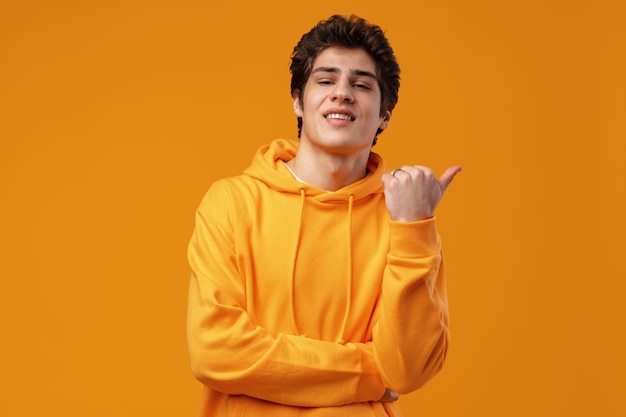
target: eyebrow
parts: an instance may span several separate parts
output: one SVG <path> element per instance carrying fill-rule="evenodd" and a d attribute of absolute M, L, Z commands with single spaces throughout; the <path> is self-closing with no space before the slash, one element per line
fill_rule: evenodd
<path fill-rule="evenodd" d="M 312 73 L 325 72 L 334 73 L 338 74 L 342 72 L 341 71 L 340 69 L 336 67 L 318 67 L 314 69 L 313 69 Z M 375 74 L 371 72 L 364 70 L 357 69 L 349 71 L 354 75 L 370 77 L 374 79 L 374 80 L 378 80 Z"/>

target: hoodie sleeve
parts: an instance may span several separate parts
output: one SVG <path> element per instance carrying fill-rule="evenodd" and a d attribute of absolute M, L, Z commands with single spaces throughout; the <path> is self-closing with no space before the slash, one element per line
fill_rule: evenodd
<path fill-rule="evenodd" d="M 236 267 L 236 253 L 231 226 L 223 220 L 218 220 L 210 215 L 203 204 L 197 212 L 195 230 L 189 245 L 188 256 L 192 272 L 189 291 L 187 329 L 188 344 L 192 370 L 197 379 L 215 391 L 236 395 L 240 394 L 287 405 L 310 407 L 335 406 L 356 402 L 377 401 L 386 389 L 375 365 L 372 343 L 356 343 L 338 344 L 287 334 L 274 335 L 254 324 L 246 310 L 244 283 Z"/>
<path fill-rule="evenodd" d="M 443 366 L 446 356 L 450 337 L 448 325 L 449 319 L 444 268 L 440 240 L 433 219 L 410 223 L 390 222 L 390 249 L 383 278 L 382 291 L 377 322 L 373 330 L 375 360 L 385 386 L 401 394 L 409 393 L 421 387 L 435 375 Z"/>

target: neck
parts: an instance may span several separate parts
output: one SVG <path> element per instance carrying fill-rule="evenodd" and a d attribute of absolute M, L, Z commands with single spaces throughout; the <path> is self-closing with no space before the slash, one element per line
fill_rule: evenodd
<path fill-rule="evenodd" d="M 364 178 L 367 173 L 367 164 L 370 152 L 369 148 L 358 153 L 342 154 L 336 154 L 325 152 L 315 152 L 303 142 L 301 142 L 298 152 L 294 158 L 287 162 L 287 163 L 294 173 L 306 183 L 328 191 L 335 191 Z"/>

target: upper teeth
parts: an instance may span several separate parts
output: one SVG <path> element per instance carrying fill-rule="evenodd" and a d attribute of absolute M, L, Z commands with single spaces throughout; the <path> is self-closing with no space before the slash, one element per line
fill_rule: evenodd
<path fill-rule="evenodd" d="M 332 113 L 330 114 L 325 117 L 330 118 L 331 118 L 347 120 L 351 120 L 351 118 L 349 115 L 337 113 Z"/>

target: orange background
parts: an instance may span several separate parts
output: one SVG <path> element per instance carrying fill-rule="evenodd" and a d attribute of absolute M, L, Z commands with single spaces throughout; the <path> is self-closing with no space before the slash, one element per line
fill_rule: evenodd
<path fill-rule="evenodd" d="M 626 3 L 619 1 L 345 1 L 336 6 L 276 0 L 263 2 L 149 1 L 5 1 L 0 2 L 0 416 L 88 416 L 92 417 L 193 416 L 201 389 L 189 371 L 184 330 L 188 272 L 186 249 L 197 204 L 213 179 L 242 171 L 259 145 L 277 137 L 295 138 L 296 124 L 289 97 L 289 54 L 303 32 L 331 13 L 358 13 L 385 28 L 402 67 L 401 97 L 390 126 L 376 147 L 392 167 L 405 163 L 429 165 L 438 172 L 457 162 L 465 168 L 448 191 L 437 213 L 448 262 L 452 341 L 446 368 L 425 388 L 400 400 L 407 416 L 610 416 L 625 415 L 626 327 L 624 246 L 626 107 Z"/>

